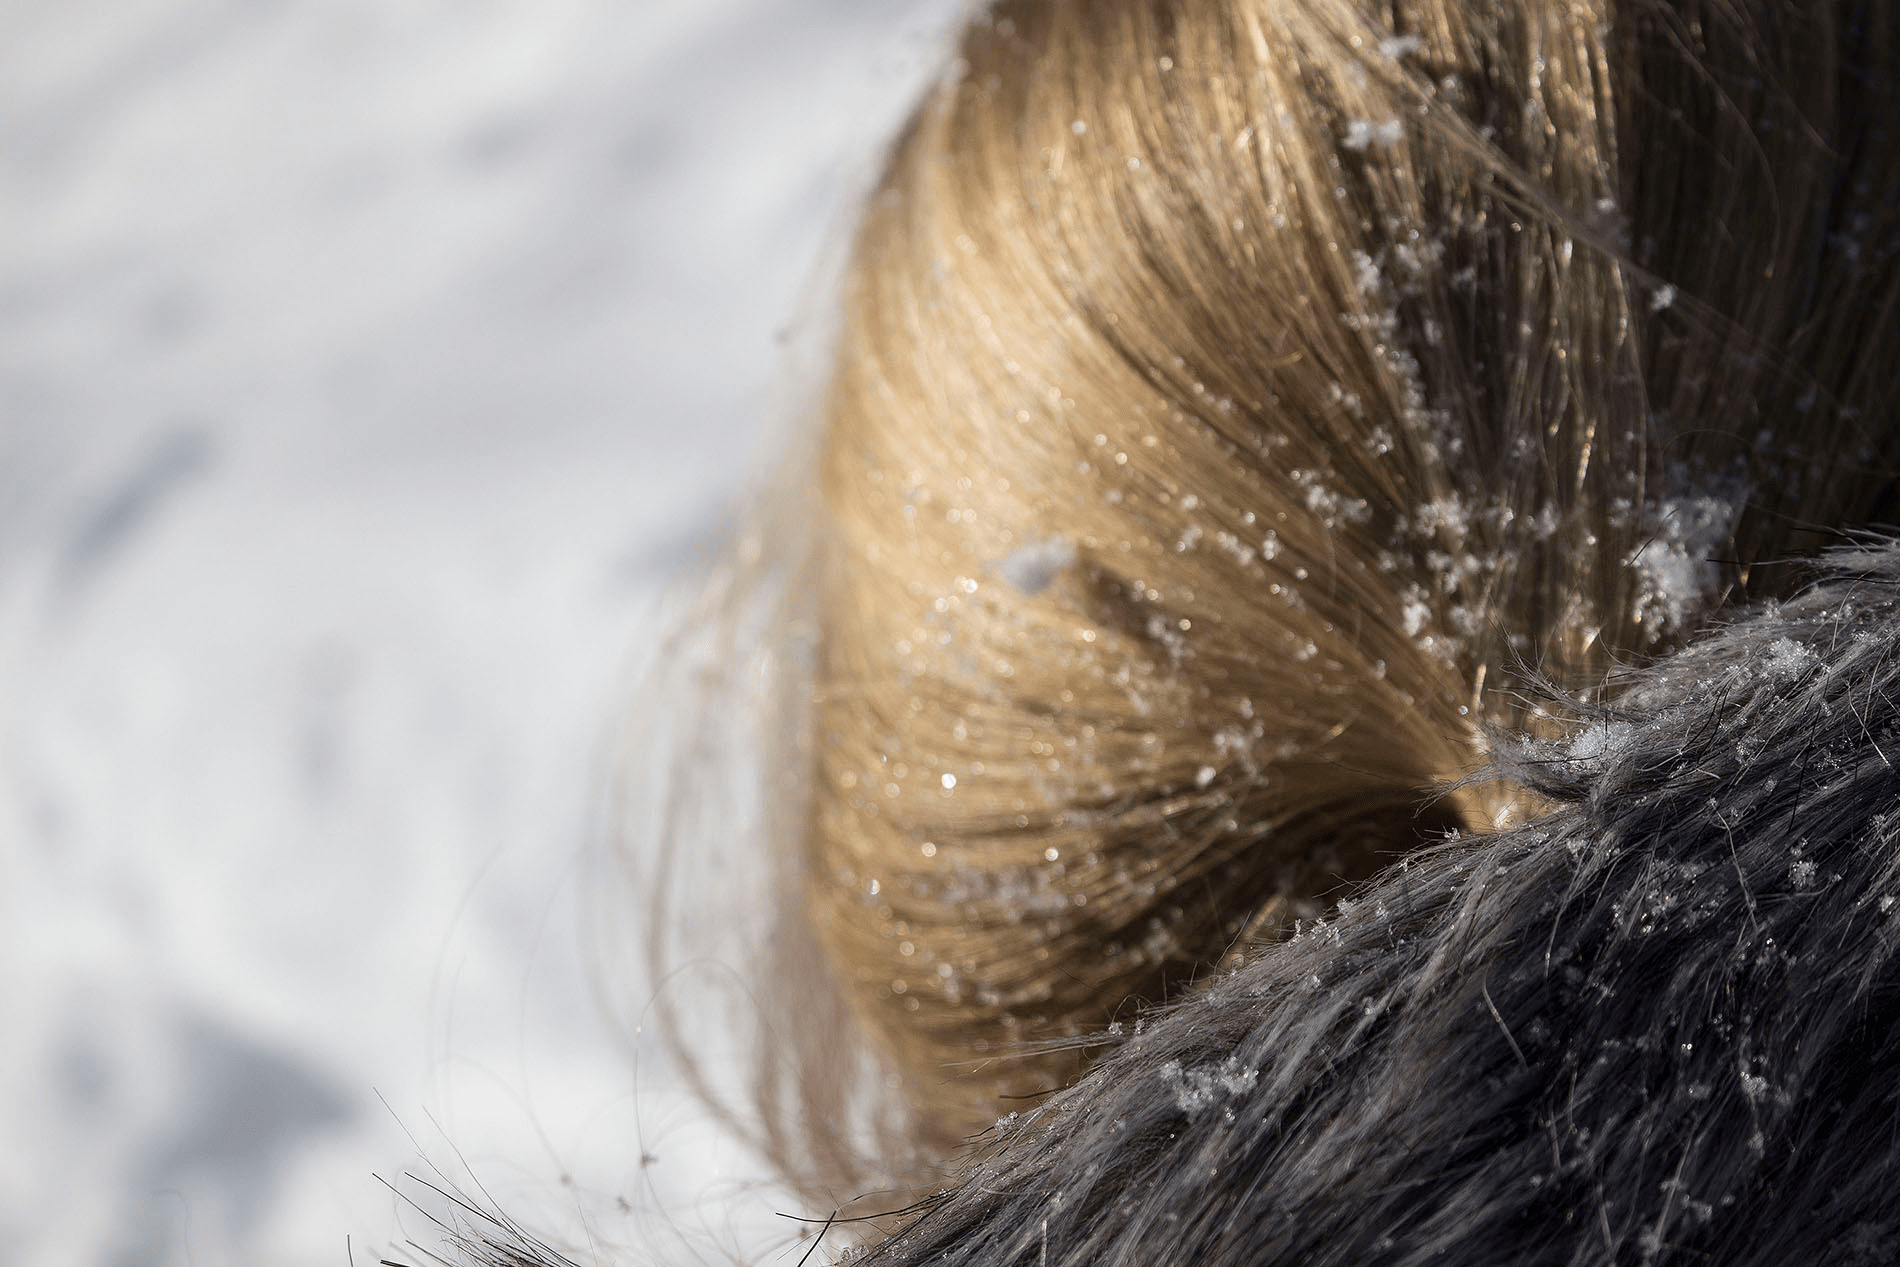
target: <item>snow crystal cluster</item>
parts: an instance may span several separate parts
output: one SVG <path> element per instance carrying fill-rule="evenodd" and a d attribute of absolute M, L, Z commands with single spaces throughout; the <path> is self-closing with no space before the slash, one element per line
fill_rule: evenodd
<path fill-rule="evenodd" d="M 1603 719 L 1592 720 L 1572 737 L 1564 752 L 1568 760 L 1589 772 L 1600 772 L 1628 747 L 1637 729 L 1632 723 Z"/>
<path fill-rule="evenodd" d="M 1241 1065 L 1238 1058 L 1230 1055 L 1220 1063 L 1185 1070 L 1179 1061 L 1170 1061 L 1161 1068 L 1160 1074 L 1178 1109 L 1191 1118 L 1253 1089 L 1258 1077 L 1258 1069 Z"/>
<path fill-rule="evenodd" d="M 1818 654 L 1810 647 L 1785 636 L 1773 642 L 1761 664 L 1761 670 L 1764 677 L 1772 681 L 1786 681 L 1798 678 L 1818 667 L 1820 662 Z"/>
<path fill-rule="evenodd" d="M 1355 119 L 1349 121 L 1345 135 L 1341 142 L 1344 148 L 1357 151 L 1364 151 L 1376 144 L 1382 146 L 1396 145 L 1404 138 L 1403 123 L 1397 116 L 1378 121 Z"/>
<path fill-rule="evenodd" d="M 1629 560 L 1638 577 L 1635 617 L 1652 638 L 1687 632 L 1718 596 L 1722 573 L 1719 560 L 1730 541 L 1747 489 L 1717 483 L 1690 494 L 1659 499 L 1646 506 L 1641 519 L 1645 540 Z"/>

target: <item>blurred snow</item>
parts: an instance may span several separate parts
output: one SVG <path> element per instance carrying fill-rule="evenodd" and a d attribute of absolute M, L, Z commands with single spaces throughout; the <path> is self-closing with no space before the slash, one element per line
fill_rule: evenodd
<path fill-rule="evenodd" d="M 725 512 L 774 401 L 777 336 L 811 296 L 815 268 L 889 133 L 939 57 L 954 0 L 16 0 L 0 50 L 0 1095 L 0 1245 L 20 1264 L 323 1264 L 366 1263 L 429 1231 L 371 1176 L 463 1162 L 520 1219 L 564 1209 L 602 1243 L 648 1243 L 678 1258 L 682 1225 L 760 1245 L 759 1211 L 738 1208 L 745 1162 L 703 1128 L 652 1060 L 612 1033 L 590 995 L 576 931 L 581 849 L 601 802 L 605 753 L 670 565 Z"/>

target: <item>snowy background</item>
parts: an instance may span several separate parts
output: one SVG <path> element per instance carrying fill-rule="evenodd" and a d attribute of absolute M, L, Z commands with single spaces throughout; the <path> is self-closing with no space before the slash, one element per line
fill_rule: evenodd
<path fill-rule="evenodd" d="M 656 595 L 689 547 L 731 513 L 767 420 L 787 412 L 777 338 L 813 301 L 816 270 L 885 138 L 940 55 L 955 0 L 7 0 L 0 49 L 0 1062 L 0 1258 L 24 1265 L 368 1264 L 428 1230 L 371 1176 L 466 1165 L 518 1217 L 679 1258 L 688 1243 L 759 1245 L 776 1229 L 744 1159 L 699 1126 L 655 1057 L 607 1025 L 588 988 L 576 918 L 618 713 L 657 634 Z"/>

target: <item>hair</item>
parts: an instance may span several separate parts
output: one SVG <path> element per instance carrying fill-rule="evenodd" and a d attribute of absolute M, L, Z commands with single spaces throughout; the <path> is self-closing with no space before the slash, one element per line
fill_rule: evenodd
<path fill-rule="evenodd" d="M 1006 1100 L 1063 1086 L 1084 1064 L 1074 1042 L 1034 1056 L 1034 1042 L 1088 1035 L 1203 976 L 1235 947 L 1273 939 L 1432 834 L 1488 830 L 1542 810 L 1534 791 L 1466 781 L 1495 734 L 1538 730 L 1537 708 L 1506 689 L 1521 665 L 1587 697 L 1619 656 L 1667 652 L 1725 603 L 1785 592 L 1786 567 L 1842 527 L 1893 518 L 1895 495 L 1895 33 L 1886 6 L 1865 4 L 1350 3 L 1343 0 L 1043 0 L 997 5 L 968 26 L 954 71 L 899 139 L 858 232 L 825 422 L 803 885 L 792 893 L 927 1133 L 944 1143 L 992 1121 Z"/>
<path fill-rule="evenodd" d="M 1557 807 L 1534 823 L 1498 835 L 1466 835 L 1416 852 L 1327 920 L 1272 948 L 1123 1043 L 1079 1084 L 994 1136 L 959 1184 L 865 1261 L 883 1264 L 1325 1264 L 1669 1262 L 1890 1264 L 1900 1251 L 1900 796 L 1900 545 L 1835 555 L 1825 583 L 1626 678 L 1616 707 L 1598 710 L 1565 746 L 1520 744 L 1500 769 Z"/>
<path fill-rule="evenodd" d="M 1209 1257 L 1345 1261 L 1389 1234 L 1408 1247 L 1541 1245 L 1570 1262 L 1597 1228 L 1527 1231 L 1553 1210 L 1600 1223 L 1608 1253 L 1713 1235 L 1682 1220 L 1721 1197 L 1827 1198 L 1754 1139 L 1818 1148 L 1881 1067 L 1878 939 L 1863 903 L 1886 864 L 1846 823 L 1804 824 L 1828 782 L 1763 700 L 1796 696 L 1796 678 L 1735 679 L 1702 704 L 1686 674 L 1781 654 L 1768 616 L 1684 652 L 1715 615 L 1793 595 L 1801 558 L 1900 507 L 1900 28 L 1890 5 L 1865 0 L 1001 0 L 969 21 L 952 68 L 905 126 L 862 213 L 845 279 L 806 522 L 791 536 L 764 518 L 735 574 L 778 587 L 729 604 L 727 653 L 763 620 L 776 654 L 761 835 L 774 918 L 750 956 L 759 1034 L 749 1107 L 734 1108 L 695 1067 L 675 1000 L 659 1000 L 689 1078 L 813 1200 L 921 1184 L 995 1118 L 1075 1083 L 887 1251 L 1022 1258 L 1046 1219 L 1060 1258 L 1152 1258 L 1172 1207 Z M 1809 971 L 1835 986 L 1827 1075 L 1777 1098 L 1809 1061 L 1795 987 Z M 1663 948 L 1713 972 L 1787 922 L 1815 945 L 1805 965 L 1679 977 Z M 1580 716 L 1636 728 L 1614 760 L 1526 760 Z M 1865 658 L 1861 695 L 1819 677 L 1802 716 L 1849 744 L 1847 710 L 1887 706 Z M 1872 630 L 1826 598 L 1791 646 L 1815 657 Z M 1658 867 L 1703 867 L 1674 887 L 1686 913 L 1717 902 L 1727 919 L 1641 914 Z M 1733 803 L 1794 819 L 1744 836 L 1718 879 Z M 1797 893 L 1786 875 L 1800 838 L 1833 883 Z M 1851 804 L 1887 806 L 1893 793 L 1857 752 Z M 1714 1028 L 1691 1060 L 1651 1046 L 1678 1024 Z M 1134 1044 L 1112 1031 L 1176 1000 L 1189 1000 Z M 1695 991 L 1747 978 L 1751 1011 Z M 1714 736 L 1761 738 L 1763 758 L 1723 757 Z M 1656 776 L 1673 744 L 1716 764 Z M 1694 1018 L 1639 997 L 1638 981 L 1666 986 Z M 1337 900 L 1382 875 L 1349 916 Z"/>

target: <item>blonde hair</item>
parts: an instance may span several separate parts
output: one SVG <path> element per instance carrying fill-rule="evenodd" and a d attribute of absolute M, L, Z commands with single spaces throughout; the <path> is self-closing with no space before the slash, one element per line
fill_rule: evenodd
<path fill-rule="evenodd" d="M 1074 1080 L 1095 1036 L 1205 977 L 1244 945 L 1282 935 L 1433 833 L 1487 831 L 1540 810 L 1529 792 L 1466 782 L 1495 734 L 1545 728 L 1528 676 L 1587 698 L 1615 660 L 1669 651 L 1725 605 L 1781 593 L 1786 560 L 1895 511 L 1898 205 L 1894 18 L 1883 4 L 1623 0 L 1013 0 L 970 22 L 953 69 L 907 125 L 863 214 L 847 279 L 818 467 L 823 499 L 807 594 L 816 626 L 803 745 L 794 750 L 800 825 L 784 824 L 788 953 L 762 1007 L 783 1009 L 758 1081 L 769 1151 L 815 1193 L 867 1182 L 842 1106 L 885 1089 L 839 1051 L 858 1024 L 899 1090 L 873 1134 L 900 1177 L 1029 1098 Z"/>

